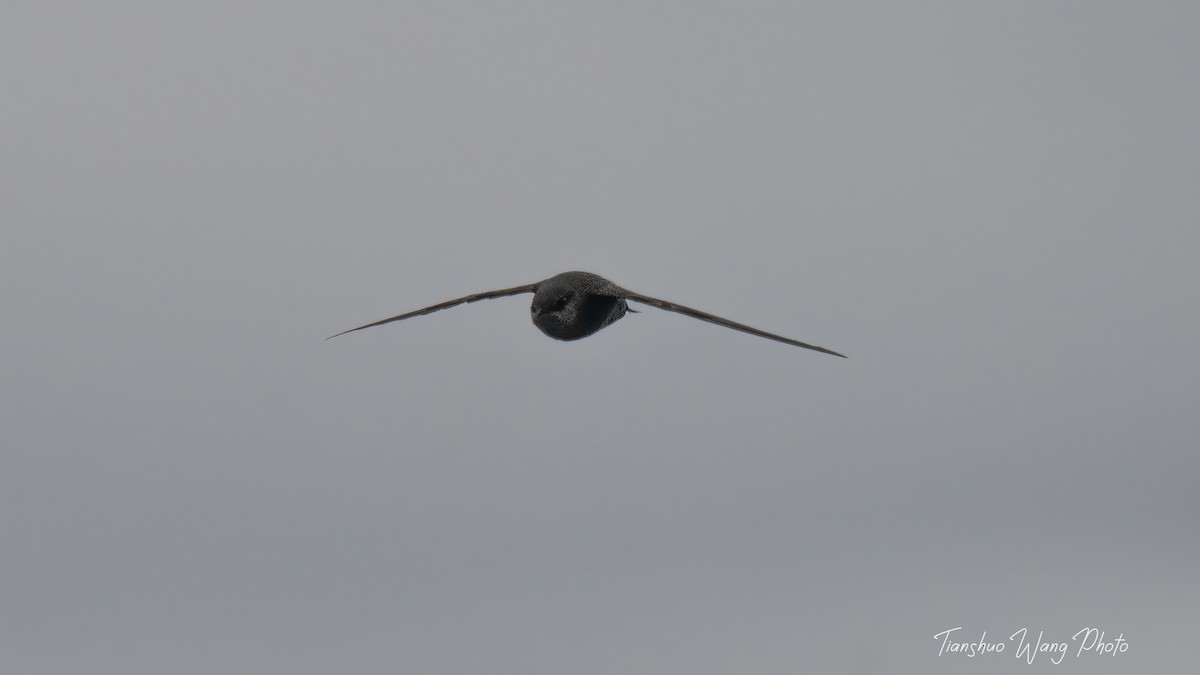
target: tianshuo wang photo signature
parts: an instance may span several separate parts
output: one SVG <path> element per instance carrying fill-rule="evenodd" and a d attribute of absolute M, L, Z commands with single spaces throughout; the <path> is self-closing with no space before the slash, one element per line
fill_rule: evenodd
<path fill-rule="evenodd" d="M 1010 635 L 1007 641 L 988 641 L 986 629 L 977 641 L 959 641 L 960 635 L 955 634 L 963 628 L 959 626 L 945 630 L 932 636 L 939 642 L 938 656 L 961 655 L 969 658 L 985 654 L 1003 654 L 1007 651 L 1031 665 L 1038 656 L 1045 656 L 1055 665 L 1060 664 L 1070 651 L 1077 658 L 1085 654 L 1114 656 L 1125 653 L 1130 647 L 1122 632 L 1114 638 L 1106 637 L 1105 631 L 1090 627 L 1084 627 L 1072 635 L 1069 642 L 1049 640 L 1040 629 L 1035 636 L 1024 626 Z"/>

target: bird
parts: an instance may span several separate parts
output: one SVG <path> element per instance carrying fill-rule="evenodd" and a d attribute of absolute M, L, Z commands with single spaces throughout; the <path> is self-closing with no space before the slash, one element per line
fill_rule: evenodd
<path fill-rule="evenodd" d="M 627 312 L 639 313 L 626 304 L 631 301 L 684 315 L 767 339 L 843 358 L 845 355 L 829 349 L 767 332 L 692 308 L 627 290 L 596 274 L 579 271 L 568 271 L 534 283 L 508 288 L 476 293 L 370 323 L 332 335 L 327 340 L 349 333 L 439 311 L 467 303 L 528 293 L 534 293 L 530 309 L 532 322 L 547 336 L 564 341 L 574 341 L 591 335 L 621 319 Z"/>

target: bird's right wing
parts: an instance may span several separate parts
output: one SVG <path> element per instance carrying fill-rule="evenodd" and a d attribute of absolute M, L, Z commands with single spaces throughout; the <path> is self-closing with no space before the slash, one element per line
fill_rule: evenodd
<path fill-rule="evenodd" d="M 344 334 L 401 320 L 416 316 L 428 314 L 444 309 L 467 303 L 483 300 L 535 292 L 537 287 L 536 283 L 506 289 L 489 291 L 473 294 L 417 310 L 350 329 L 329 337 L 327 340 Z"/>

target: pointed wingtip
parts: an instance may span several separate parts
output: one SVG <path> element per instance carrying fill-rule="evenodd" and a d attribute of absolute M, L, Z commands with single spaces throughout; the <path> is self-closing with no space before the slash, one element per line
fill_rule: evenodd
<path fill-rule="evenodd" d="M 838 352 L 819 346 L 786 339 L 784 341 L 789 344 L 802 347 L 817 352 L 842 358 L 848 358 L 847 356 Z"/>

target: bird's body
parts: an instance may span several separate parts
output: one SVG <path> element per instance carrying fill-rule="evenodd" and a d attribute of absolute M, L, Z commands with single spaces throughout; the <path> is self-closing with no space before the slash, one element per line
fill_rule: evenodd
<path fill-rule="evenodd" d="M 622 290 L 602 277 L 586 272 L 566 272 L 541 282 L 535 292 L 531 307 L 531 317 L 535 325 L 547 336 L 562 340 L 576 340 L 593 334 L 623 317 L 629 309 Z"/>
<path fill-rule="evenodd" d="M 532 322 L 547 336 L 564 341 L 576 340 L 593 334 L 622 318 L 626 313 L 636 311 L 628 307 L 627 301 L 633 301 L 678 313 L 736 330 L 784 343 L 841 357 L 845 355 L 824 348 L 766 332 L 688 307 L 631 292 L 597 275 L 588 272 L 572 271 L 561 273 L 543 281 L 516 287 L 474 294 L 348 330 L 334 336 L 434 312 L 461 304 L 526 293 L 534 293 L 531 309 Z"/>

